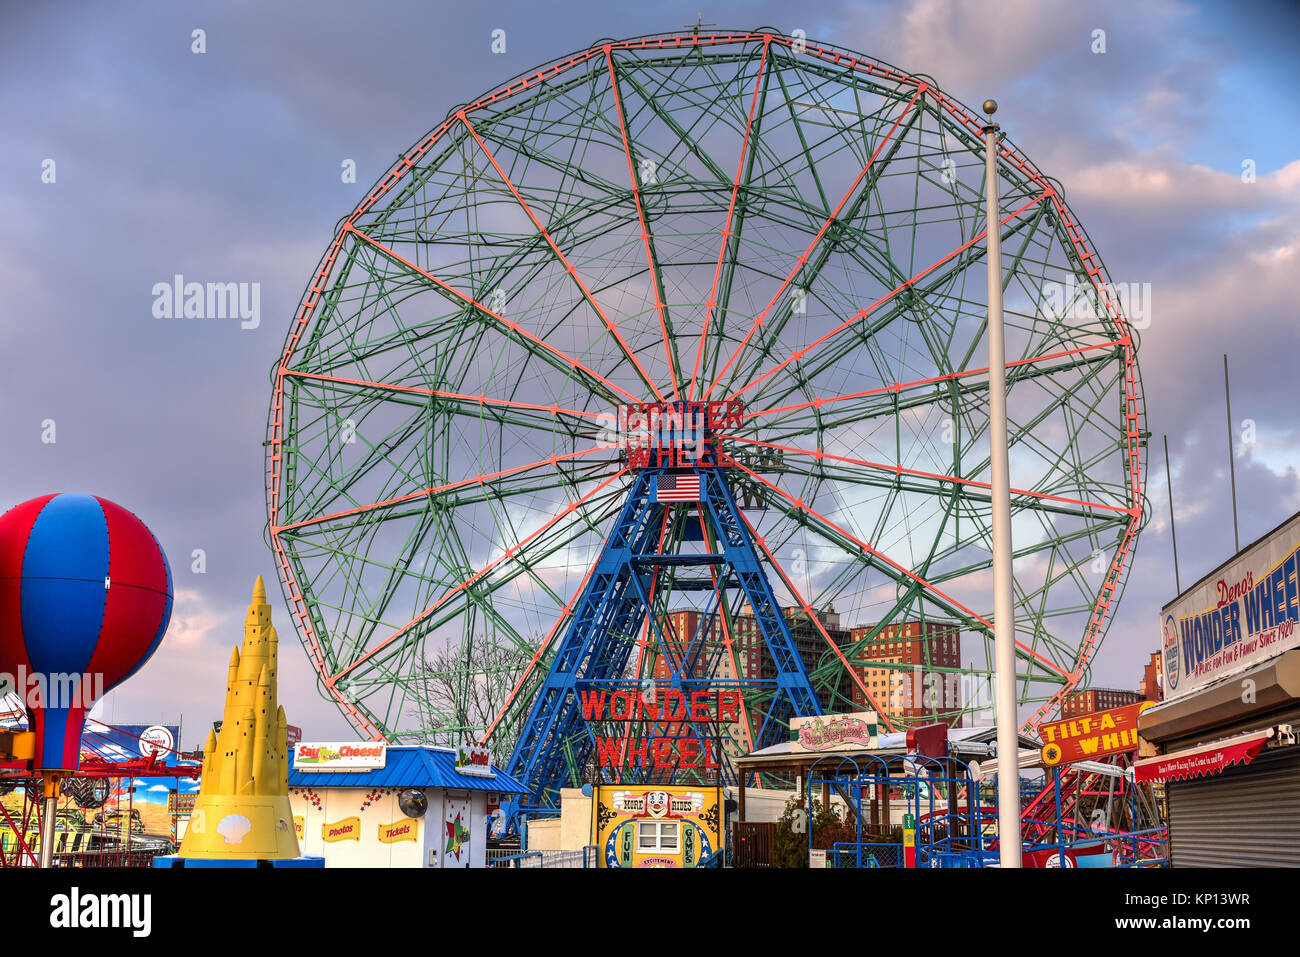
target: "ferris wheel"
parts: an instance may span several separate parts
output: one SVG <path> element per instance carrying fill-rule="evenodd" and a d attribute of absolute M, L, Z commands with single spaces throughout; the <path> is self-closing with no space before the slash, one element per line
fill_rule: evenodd
<path fill-rule="evenodd" d="M 890 728 L 926 719 L 890 711 L 871 669 L 896 665 L 887 648 L 910 623 L 937 622 L 961 635 L 959 660 L 932 668 L 977 680 L 993 673 L 982 119 L 920 76 L 836 47 L 761 30 L 611 39 L 534 70 L 449 113 L 381 178 L 339 227 L 302 299 L 275 370 L 267 442 L 269 532 L 288 602 L 322 687 L 363 734 L 396 742 L 480 740 L 510 748 L 535 715 L 566 638 L 587 625 L 595 571 L 631 501 L 661 476 L 628 438 L 628 416 L 719 411 L 707 428 L 718 459 L 705 480 L 757 558 L 776 606 L 807 613 L 818 647 L 795 663 L 824 711 L 876 706 Z M 1093 246 L 1055 184 L 1004 139 L 999 160 L 1020 719 L 1032 726 L 1080 682 L 1112 619 L 1143 518 L 1145 415 L 1133 332 Z M 724 597 L 671 566 L 641 598 L 650 619 L 702 607 L 731 635 L 756 593 Z M 621 680 L 650 682 L 666 634 L 651 621 L 627 621 L 616 669 Z M 702 495 L 649 533 L 656 555 L 692 554 L 712 548 L 704 515 L 691 522 Z M 976 695 L 956 706 L 967 723 L 990 703 Z M 772 691 L 745 689 L 749 710 L 761 710 Z M 817 613 L 833 607 L 846 637 Z"/>

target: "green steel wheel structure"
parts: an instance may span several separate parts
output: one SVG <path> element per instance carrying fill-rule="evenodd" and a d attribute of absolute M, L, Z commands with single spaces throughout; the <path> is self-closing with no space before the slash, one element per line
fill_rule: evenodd
<path fill-rule="evenodd" d="M 302 299 L 274 372 L 266 451 L 269 532 L 287 602 L 326 693 L 365 736 L 397 742 L 485 741 L 506 753 L 631 481 L 614 414 L 623 403 L 740 399 L 744 424 L 727 435 L 728 480 L 758 541 L 777 598 L 796 613 L 835 608 L 844 632 L 813 614 L 806 663 L 817 692 L 832 711 L 876 707 L 895 728 L 954 710 L 969 724 L 987 707 L 992 654 L 982 119 L 919 76 L 855 53 L 762 29 L 608 40 L 530 72 L 459 108 L 406 152 L 341 223 Z M 999 161 L 1020 707 L 1025 725 L 1038 723 L 1081 681 L 1113 617 L 1143 519 L 1145 415 L 1133 330 L 1092 244 L 1065 202 L 1062 189 L 1003 139 Z M 903 715 L 885 699 L 916 687 L 865 668 L 911 673 L 889 646 L 913 621 L 960 632 L 960 660 L 926 668 L 963 689 L 959 703 L 924 695 Z M 688 609 L 694 596 L 667 577 L 657 584 L 657 614 Z M 634 677 L 649 678 L 661 651 L 644 627 Z M 742 610 L 724 606 L 725 635 L 736 635 Z M 663 549 L 677 549 L 681 532 L 665 529 Z"/>

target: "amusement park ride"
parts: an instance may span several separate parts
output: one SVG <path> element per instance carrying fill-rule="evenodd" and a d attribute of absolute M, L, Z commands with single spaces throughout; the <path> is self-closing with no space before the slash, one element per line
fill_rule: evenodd
<path fill-rule="evenodd" d="M 405 153 L 341 223 L 299 305 L 274 374 L 266 449 L 269 531 L 287 601 L 323 688 L 364 736 L 399 743 L 480 741 L 510 756 L 506 767 L 534 787 L 523 809 L 555 808 L 558 789 L 601 775 L 633 781 L 649 772 L 627 754 L 595 771 L 600 723 L 584 714 L 583 695 L 636 691 L 637 707 L 723 689 L 739 695 L 731 735 L 752 750 L 786 739 L 790 716 L 875 707 L 888 730 L 906 724 L 862 675 L 883 660 L 891 626 L 943 619 L 967 634 L 960 671 L 986 688 L 994 672 L 990 587 L 991 525 L 982 120 L 929 80 L 848 51 L 763 30 L 696 32 L 596 43 L 457 108 Z M 1055 184 L 1003 138 L 997 158 L 1015 565 L 1016 683 L 1021 725 L 1035 727 L 1081 682 L 1108 626 L 1143 519 L 1145 413 L 1133 334 L 1094 248 Z M 662 710 L 640 716 L 641 736 L 718 740 L 720 709 L 665 722 Z M 433 657 L 448 647 L 458 656 L 449 700 L 429 694 Z M 815 613 L 829 606 L 863 628 L 859 640 L 835 641 Z M 786 610 L 807 615 L 821 643 L 813 655 L 795 647 Z M 752 620 L 764 667 L 748 669 L 737 655 L 741 619 Z M 694 634 L 673 627 L 673 611 L 698 611 Z M 479 699 L 491 701 L 491 720 L 470 718 Z M 964 703 L 959 720 L 989 705 L 987 697 Z M 516 663 L 486 665 L 485 648 Z M 725 754 L 717 774 L 735 778 Z"/>
<path fill-rule="evenodd" d="M 23 789 L 25 799 L 15 808 L 0 803 L 0 865 L 50 866 L 58 849 L 125 863 L 135 842 L 129 804 L 108 834 L 68 820 L 60 830 L 59 796 L 66 791 L 79 809 L 102 809 L 124 777 L 192 777 L 197 768 L 168 764 L 165 754 L 126 758 L 111 729 L 101 725 L 89 736 L 83 734 L 91 708 L 102 695 L 135 673 L 156 650 L 166 631 L 172 609 L 172 581 L 166 557 L 150 530 L 132 513 L 103 497 L 55 493 L 25 502 L 0 515 L 0 669 L 16 683 L 0 701 L 5 720 L 0 735 L 0 793 Z"/>

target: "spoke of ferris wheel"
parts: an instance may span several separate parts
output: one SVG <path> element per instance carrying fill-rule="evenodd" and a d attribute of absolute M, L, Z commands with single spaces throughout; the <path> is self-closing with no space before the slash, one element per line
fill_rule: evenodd
<path fill-rule="evenodd" d="M 1074 564 L 1068 564 L 1055 578 L 1048 574 L 1036 587 L 1019 580 L 1015 583 L 1017 603 L 1029 608 L 1037 599 L 1042 598 L 1035 617 L 1041 618 L 1093 610 L 1092 591 L 1081 577 L 1081 570 Z M 1060 555 L 1070 555 L 1067 548 L 1072 542 L 1085 541 L 1090 545 L 1107 529 L 1118 531 L 1118 521 L 1128 522 L 1122 515 L 1109 520 L 1109 526 L 1089 525 L 1066 533 L 1044 524 L 1044 532 L 1058 537 L 1034 541 L 1017 549 L 1012 556 L 1017 560 L 1033 557 L 1045 557 L 1050 564 Z M 940 547 L 938 538 L 924 561 L 925 569 L 962 555 L 966 547 L 975 543 L 975 535 L 988 553 L 989 531 L 976 520 L 967 542 Z M 960 582 L 987 570 L 987 558 L 958 567 L 946 567 L 941 573 L 922 572 L 931 584 L 941 586 L 950 581 Z M 797 526 L 839 547 L 845 546 L 794 509 L 780 500 L 773 502 L 770 496 L 759 494 L 764 503 L 776 507 Z M 1066 606 L 1058 596 L 1051 610 L 1046 607 L 1049 592 L 1067 578 L 1071 579 L 1079 590 L 1081 604 Z M 959 503 L 968 506 L 977 504 L 969 499 L 950 500 L 942 506 L 941 521 L 951 518 Z M 906 517 L 900 516 L 894 519 L 894 531 L 911 538 L 910 529 L 897 527 L 900 523 L 906 526 Z M 1058 660 L 1074 655 L 1073 650 L 1060 646 L 1053 657 Z M 1042 521 L 1046 511 L 1028 508 L 1025 513 Z M 786 468 L 784 475 L 810 478 L 814 476 Z M 845 568 L 838 577 L 841 584 L 851 575 L 852 568 Z M 1037 631 L 1034 635 L 1035 647 L 1039 638 Z M 878 527 L 877 532 L 883 537 L 884 529 Z M 844 505 L 845 512 L 852 507 Z"/>
<path fill-rule="evenodd" d="M 745 131 L 731 192 L 726 221 L 723 229 L 711 288 L 706 305 L 705 317 L 695 357 L 688 396 L 694 398 L 701 369 L 702 358 L 705 353 L 708 330 L 716 315 L 720 281 L 727 252 L 732 245 L 733 234 L 732 229 L 742 177 L 747 175 L 747 159 L 753 155 L 749 147 L 760 94 L 763 90 L 771 41 L 766 39 L 756 73 L 756 78 Z"/>
<path fill-rule="evenodd" d="M 641 378 L 660 402 L 666 400 L 618 331 L 616 326 L 601 307 L 573 265 L 564 254 L 536 215 L 467 117 L 463 109 L 457 115 L 513 196 L 582 293 L 584 298 L 601 319 L 610 335 L 616 340 L 625 356 L 632 364 Z"/>
<path fill-rule="evenodd" d="M 1063 477 L 1071 477 L 1086 485 L 1093 468 L 1104 467 L 1104 460 L 1110 453 L 1103 448 L 1087 459 L 1069 458 L 1070 446 L 1059 448 L 1036 438 L 1036 431 L 1086 379 L 1082 379 L 1068 387 L 1051 402 L 1046 402 L 1031 418 L 1015 423 L 1013 435 L 1029 451 L 1041 455 L 1043 462 Z M 897 402 L 874 409 L 865 409 L 829 422 L 820 415 L 816 424 L 803 420 L 787 421 L 770 427 L 771 439 L 786 441 L 808 436 L 819 436 L 818 445 L 825 446 L 828 435 L 838 435 L 838 429 L 848 429 L 847 438 L 851 441 L 861 436 L 854 427 L 883 417 L 892 422 L 904 410 L 915 408 L 929 409 L 935 398 L 922 396 L 906 403 Z M 985 459 L 977 462 L 967 462 L 965 470 L 969 475 L 982 474 L 989 465 Z M 966 435 L 967 441 L 973 443 L 985 432 L 986 425 L 982 424 Z M 1102 506 L 1127 515 L 1133 513 L 1131 506 Z M 1093 412 L 1097 403 L 1110 394 L 1108 390 L 1099 390 L 1097 400 L 1088 411 Z M 735 436 L 736 441 L 749 443 L 751 439 Z M 894 472 L 896 465 L 884 464 L 886 469 Z M 806 454 L 814 454 L 808 450 L 795 449 Z M 825 463 L 824 457 L 818 466 Z"/>
<path fill-rule="evenodd" d="M 442 494 L 456 489 L 485 484 L 503 477 L 533 470 L 546 466 L 554 467 L 560 461 L 577 459 L 603 451 L 611 451 L 619 447 L 616 443 L 597 446 L 571 453 L 555 454 L 543 459 L 491 473 L 483 473 L 443 485 L 431 487 L 386 500 L 278 526 L 272 531 L 281 532 L 294 530 L 305 526 L 334 521 L 339 519 L 390 507 L 406 502 Z"/>
<path fill-rule="evenodd" d="M 541 591 L 558 605 L 564 601 L 545 580 L 538 577 L 533 559 L 521 557 L 517 563 L 519 570 L 509 579 L 489 582 L 485 585 L 476 585 L 464 591 L 467 604 L 478 608 L 512 639 L 519 650 L 532 650 L 532 646 L 513 627 L 508 620 L 502 618 L 490 600 L 492 592 L 518 578 L 521 573 L 533 580 Z M 597 531 L 597 527 L 584 516 L 579 522 L 568 524 L 542 542 L 540 538 L 538 547 L 547 550 L 536 558 L 542 558 L 570 545 L 585 533 Z M 428 630 L 433 630 L 465 613 L 466 609 L 449 603 L 441 611 L 440 617 L 430 614 L 425 620 Z M 369 641 L 369 630 L 364 635 L 358 634 L 357 640 L 337 649 L 336 661 L 360 650 Z M 348 608 L 318 600 L 317 604 L 323 608 L 328 607 L 343 613 L 351 613 Z M 470 568 L 469 556 L 462 551 L 456 555 L 462 568 Z M 366 617 L 372 627 L 377 628 L 383 623 L 371 614 Z M 422 577 L 427 584 L 445 587 L 440 581 Z M 606 496 L 605 501 L 612 501 L 615 496 Z M 575 526 L 585 525 L 574 534 Z M 408 647 L 410 643 L 404 643 L 396 648 Z M 456 545 L 454 536 L 451 545 Z"/>
<path fill-rule="evenodd" d="M 561 415 L 600 421 L 605 418 L 599 413 L 566 408 L 554 403 L 549 405 L 490 397 L 485 394 L 472 395 L 443 390 L 372 381 L 294 370 L 285 370 L 284 375 L 289 377 L 384 391 L 441 398 L 473 405 L 498 407 L 519 410 L 545 412 L 554 417 Z"/>
<path fill-rule="evenodd" d="M 907 475 L 929 479 L 944 483 L 951 483 L 991 490 L 991 483 L 904 467 L 900 464 L 891 464 L 837 455 L 819 449 L 811 450 L 739 436 L 717 433 L 716 438 L 742 444 L 764 447 L 810 457 L 817 461 L 828 460 L 887 472 L 898 475 Z M 1042 492 L 1013 487 L 1009 490 L 1014 495 L 1064 503 L 1088 508 L 1118 512 L 1128 515 L 1134 514 L 1136 509 L 1111 505 Z"/>
<path fill-rule="evenodd" d="M 794 278 L 806 266 L 811 255 L 844 207 L 856 191 L 878 157 L 923 92 L 923 88 L 919 86 L 917 91 L 907 103 L 830 215 L 824 221 L 805 250 L 762 312 L 754 319 L 749 330 L 702 396 L 706 399 L 742 353 L 757 330 L 765 323 L 766 319 Z"/>
<path fill-rule="evenodd" d="M 1055 681 L 1063 679 L 1063 677 L 1074 677 L 1074 675 L 1067 676 L 1064 671 L 1059 675 L 1041 675 L 1037 676 L 1037 680 L 1046 681 Z M 826 537 L 828 541 L 833 541 L 832 538 L 825 536 L 815 524 L 806 524 L 805 527 L 822 537 Z M 1017 602 L 1028 602 L 1036 593 L 1026 594 L 1020 593 Z M 1034 654 L 1028 653 L 1028 649 L 1022 649 L 1022 659 L 1038 658 L 1041 663 L 1041 658 Z M 797 590 L 794 586 L 793 581 L 788 581 L 789 588 L 795 593 L 798 594 Z M 764 537 L 764 542 L 771 537 L 771 533 Z M 764 546 L 769 553 L 771 553 L 770 547 Z M 891 615 L 887 616 L 887 620 L 891 619 L 893 612 L 891 612 Z M 765 494 L 764 501 L 770 501 Z M 1030 675 L 1026 675 L 1026 681 L 1030 679 Z M 1035 644 L 1037 644 L 1037 636 L 1035 636 Z M 774 554 L 774 564 L 776 563 Z M 786 513 L 789 517 L 789 512 Z M 801 597 L 801 602 L 804 600 Z"/>
<path fill-rule="evenodd" d="M 776 558 L 767 545 L 765 537 L 761 536 L 745 514 L 741 512 L 742 521 L 746 524 L 752 537 L 762 550 L 810 622 L 845 668 L 845 672 L 863 693 L 870 704 L 877 712 L 880 719 L 891 732 L 897 730 L 889 717 L 886 709 L 880 707 L 873 694 L 821 622 L 814 609 L 795 585 L 793 580 Z"/>
<path fill-rule="evenodd" d="M 639 398 L 600 375 L 577 359 L 572 357 L 522 328 L 519 322 L 508 320 L 473 298 L 430 273 L 395 251 L 347 223 L 343 228 L 390 258 L 431 282 L 441 289 L 483 314 L 488 316 L 534 345 L 546 351 L 566 364 L 604 386 L 612 392 L 616 392 L 632 402 L 638 402 Z"/>
<path fill-rule="evenodd" d="M 792 496 L 751 469 L 727 456 L 724 460 L 724 465 L 736 467 L 789 502 L 796 508 L 842 536 L 864 552 L 873 556 L 922 587 L 971 620 L 980 624 L 991 632 L 993 627 L 989 621 L 937 587 L 932 583 L 858 538 L 804 502 Z M 1022 653 L 1038 661 L 1040 665 L 1063 676 L 1066 672 L 1031 648 L 1017 640 L 1016 645 Z"/>
<path fill-rule="evenodd" d="M 989 367 L 981 367 L 955 371 L 936 376 L 826 397 L 818 397 L 811 400 L 758 410 L 747 410 L 742 415 L 742 419 L 783 414 L 810 408 L 820 409 L 829 404 L 891 393 L 900 393 L 905 390 L 938 384 L 972 376 L 987 375 Z M 1120 339 L 1093 344 L 1067 350 L 1008 361 L 1005 368 L 1011 369 L 1099 350 L 1128 345 L 1129 339 Z"/>
<path fill-rule="evenodd" d="M 924 588 L 946 605 L 949 613 L 970 615 L 969 610 L 953 600 L 937 587 L 938 583 L 949 580 L 958 580 L 973 572 L 980 571 L 987 567 L 987 562 L 982 562 L 943 575 L 921 578 L 909 572 L 907 574 L 917 586 Z M 847 535 L 837 526 L 810 510 L 788 506 L 775 502 L 759 488 L 760 497 L 766 502 L 782 509 L 788 518 L 834 545 L 843 548 L 844 544 L 831 535 L 816 521 L 809 520 L 813 517 L 828 524 L 837 531 Z M 1037 649 L 1038 642 L 1045 637 L 1043 632 L 1035 632 L 1033 648 L 1017 641 L 1020 656 L 1027 661 L 1035 661 L 1047 668 L 1053 674 L 1041 676 L 1043 681 L 1073 677 L 1071 673 L 1042 656 Z M 1038 594 L 1046 595 L 1049 586 L 1045 585 L 1031 592 L 1026 592 L 1017 581 L 1016 586 L 1016 600 L 1018 605 L 1026 605 Z M 988 549 L 989 534 L 981 528 L 980 533 Z M 1031 548 L 1017 554 L 1017 558 L 1040 549 Z M 1083 611 L 1092 609 L 1090 605 L 1079 609 Z M 891 578 L 895 577 L 887 571 Z"/>
<path fill-rule="evenodd" d="M 1059 604 L 1049 611 L 1046 605 L 1053 588 L 1068 576 L 1077 580 L 1078 570 L 1071 562 L 1055 579 L 1049 573 L 1037 587 L 1028 588 L 1019 580 L 1015 582 L 1015 599 L 1017 606 L 1032 610 L 1037 601 L 1037 608 L 1032 613 L 1037 620 L 1044 621 L 1054 615 L 1091 612 L 1093 608 L 1090 589 L 1080 584 L 1079 591 L 1084 600 L 1079 606 L 1064 607 Z M 811 532 L 837 547 L 845 546 L 801 513 L 779 499 L 775 500 L 762 489 L 755 489 L 766 504 L 778 509 L 797 526 Z M 1018 559 L 1046 552 L 1049 566 L 1064 545 L 1073 540 L 1090 539 L 1095 533 L 1095 529 L 1085 528 L 1056 539 L 1018 549 L 1013 557 Z M 986 560 L 925 577 L 935 586 L 948 581 L 959 581 L 988 569 Z M 1078 668 L 1077 662 L 1082 659 L 1076 650 L 1054 644 L 1049 633 L 1040 629 L 1033 632 L 1033 647 L 1036 651 L 1041 643 L 1051 646 L 1058 659 L 1066 658 L 1077 663 L 1070 667 Z M 933 552 L 925 560 L 926 569 L 938 560 L 958 554 L 958 546 Z M 986 551 L 991 547 L 989 530 L 977 524 L 977 533 Z M 1057 677 L 1076 677 L 1075 673 L 1061 671 Z M 1044 674 L 1043 680 L 1056 680 Z"/>
<path fill-rule="evenodd" d="M 655 306 L 663 339 L 664 350 L 675 397 L 680 400 L 681 396 L 678 381 L 678 370 L 675 362 L 664 297 L 663 283 L 657 256 L 654 250 L 652 237 L 643 206 L 627 125 L 624 108 L 611 49 L 607 48 L 605 54 L 612 93 L 614 98 L 629 175 L 629 179 L 636 208 L 655 302 Z"/>
<path fill-rule="evenodd" d="M 784 377 L 776 390 L 769 393 L 769 404 L 779 404 L 787 396 L 801 390 L 803 381 L 815 381 L 820 373 L 842 361 L 854 350 L 898 318 L 907 306 L 901 302 L 895 302 L 891 311 L 879 311 L 872 322 L 854 330 L 854 341 L 838 340 L 835 348 L 821 351 L 817 364 L 799 367 L 799 375 Z M 934 273 L 926 284 L 914 284 L 909 293 L 923 317 L 917 324 L 920 334 L 929 342 L 931 310 L 928 304 L 931 299 L 953 300 L 950 305 L 960 311 L 972 307 L 958 296 L 952 296 L 944 290 L 964 278 L 967 270 L 982 257 L 982 250 L 969 250 L 951 262 L 947 269 Z M 1024 260 L 1023 253 L 1042 221 L 1046 207 L 1041 203 L 1032 218 L 1020 218 L 1007 232 L 1006 239 L 1018 231 L 1025 230 L 1022 249 L 1008 269 L 1023 286 L 1023 279 L 1018 271 Z M 749 361 L 745 375 L 756 375 L 765 365 L 789 316 L 783 313 L 778 315 L 778 323 L 769 328 L 767 340 Z M 931 346 L 931 354 L 942 372 L 953 370 L 944 346 L 937 343 Z M 884 257 L 889 267 L 889 276 L 876 276 L 885 285 L 904 279 L 906 275 L 888 259 L 887 250 Z M 968 354 L 955 364 L 960 367 L 967 365 L 977 343 L 972 342 Z M 728 388 L 742 375 L 738 366 L 732 373 Z"/>
<path fill-rule="evenodd" d="M 808 345 L 794 352 L 787 358 L 731 394 L 728 398 L 735 399 L 779 372 L 792 363 L 801 360 L 810 352 L 816 349 L 845 329 L 850 327 L 868 316 L 881 306 L 890 301 L 901 292 L 985 238 L 988 230 L 983 230 L 975 236 L 878 299 Z M 1026 202 L 998 222 L 1000 227 L 1014 220 L 1048 196 L 1051 188 Z M 737 349 L 737 356 L 743 348 L 756 328 L 756 324 Z M 725 366 L 718 377 L 719 381 L 726 370 Z"/>
<path fill-rule="evenodd" d="M 566 506 L 558 513 L 517 543 L 506 548 L 501 555 L 445 593 L 436 601 L 414 618 L 349 665 L 328 679 L 328 683 L 335 683 L 394 642 L 399 640 L 414 627 L 437 611 L 441 606 L 470 587 L 502 563 L 515 559 L 529 544 L 603 491 L 627 473 L 628 469 L 624 467 Z"/>

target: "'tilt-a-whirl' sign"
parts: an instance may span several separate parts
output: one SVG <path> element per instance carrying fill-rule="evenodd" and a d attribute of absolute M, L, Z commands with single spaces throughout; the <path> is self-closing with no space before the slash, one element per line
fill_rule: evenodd
<path fill-rule="evenodd" d="M 1146 701 L 1118 708 L 1091 713 L 1040 725 L 1038 734 L 1044 743 L 1042 757 L 1045 764 L 1052 766 L 1094 759 L 1135 750 L 1138 744 L 1137 720 L 1141 712 L 1153 706 L 1153 702 Z"/>

